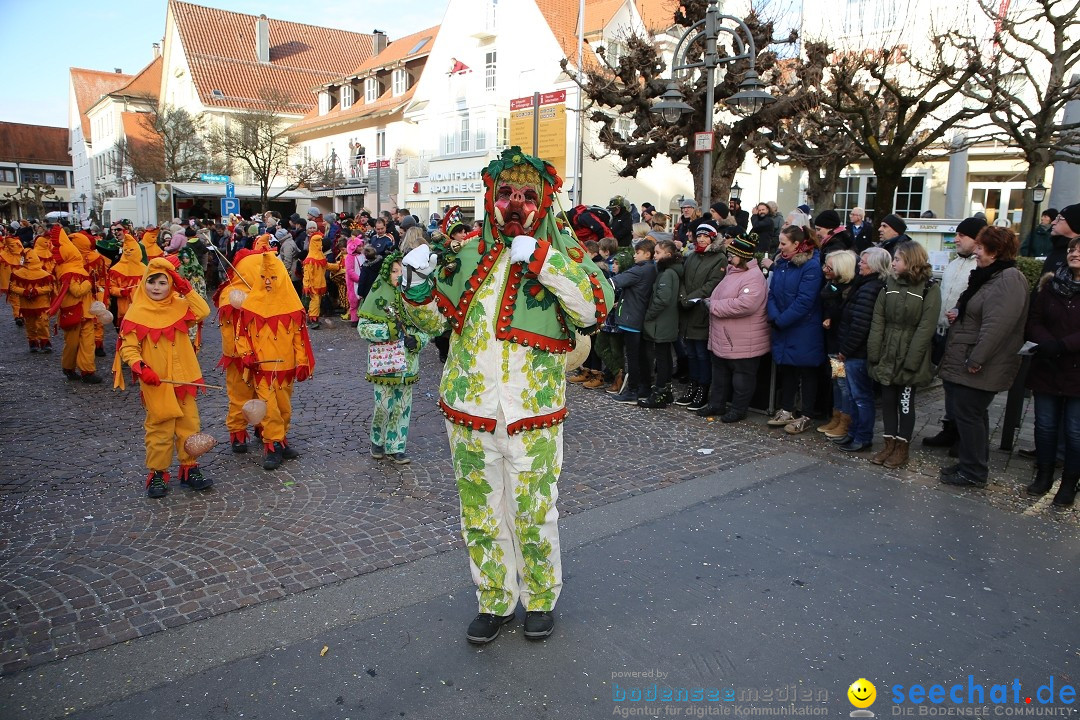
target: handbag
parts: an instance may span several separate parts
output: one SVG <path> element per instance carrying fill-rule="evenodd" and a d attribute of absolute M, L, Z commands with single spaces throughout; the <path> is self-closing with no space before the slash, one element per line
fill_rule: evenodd
<path fill-rule="evenodd" d="M 80 303 L 65 307 L 61 307 L 58 314 L 57 323 L 60 329 L 65 330 L 71 330 L 78 327 L 83 319 L 82 305 Z"/>
<path fill-rule="evenodd" d="M 406 369 L 406 352 L 403 340 L 399 339 L 394 341 L 371 343 L 368 350 L 368 374 L 380 376 L 403 374 Z"/>

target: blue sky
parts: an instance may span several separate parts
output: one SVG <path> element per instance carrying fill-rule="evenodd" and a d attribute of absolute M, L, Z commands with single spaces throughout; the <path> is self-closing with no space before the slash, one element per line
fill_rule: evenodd
<path fill-rule="evenodd" d="M 132 75 L 152 60 L 152 43 L 161 41 L 165 26 L 166 0 L 0 0 L 0 18 L 5 40 L 5 68 L 0 81 L 0 121 L 67 127 L 69 70 L 70 66 L 110 71 L 117 67 Z M 370 32 L 376 28 L 386 31 L 392 39 L 441 23 L 448 0 L 322 0 L 308 4 L 293 0 L 194 0 L 195 4 L 245 13 L 359 32 Z"/>

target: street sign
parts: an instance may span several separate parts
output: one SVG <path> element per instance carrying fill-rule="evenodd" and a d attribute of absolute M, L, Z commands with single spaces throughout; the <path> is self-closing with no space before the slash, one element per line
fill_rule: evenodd
<path fill-rule="evenodd" d="M 227 197 L 220 200 L 221 217 L 225 217 L 231 214 L 239 214 L 240 210 L 240 204 L 239 199 L 232 197 Z"/>
<path fill-rule="evenodd" d="M 710 152 L 713 150 L 714 140 L 714 132 L 694 132 L 694 152 Z"/>
<path fill-rule="evenodd" d="M 225 193 L 227 198 L 235 198 L 235 184 L 231 182 L 227 182 L 225 186 Z"/>
<path fill-rule="evenodd" d="M 386 169 L 390 167 L 390 159 L 384 159 L 376 161 L 371 161 L 367 164 L 369 169 Z"/>
<path fill-rule="evenodd" d="M 203 182 L 212 183 L 230 183 L 230 176 L 226 175 L 203 173 L 199 175 L 199 179 Z"/>
<path fill-rule="evenodd" d="M 163 186 L 158 189 L 156 195 L 159 201 L 163 203 L 167 202 L 169 198 L 169 190 Z"/>

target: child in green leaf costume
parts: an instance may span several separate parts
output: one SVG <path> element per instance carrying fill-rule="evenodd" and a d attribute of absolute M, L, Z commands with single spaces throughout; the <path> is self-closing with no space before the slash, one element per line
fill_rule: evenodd
<path fill-rule="evenodd" d="M 408 464 L 411 460 L 405 455 L 412 408 L 412 385 L 418 380 L 419 354 L 433 336 L 441 333 L 445 323 L 440 317 L 425 316 L 405 304 L 398 289 L 401 273 L 401 254 L 395 253 L 385 259 L 379 276 L 358 312 L 359 321 L 357 328 L 360 336 L 369 341 L 369 356 L 378 343 L 395 343 L 402 340 L 406 365 L 402 371 L 385 374 L 373 374 L 369 369 L 366 379 L 374 384 L 374 404 L 370 433 L 371 446 L 370 453 L 376 460 L 389 456 L 396 464 Z"/>
<path fill-rule="evenodd" d="M 489 643 L 514 616 L 519 599 L 526 611 L 524 635 L 539 640 L 553 632 L 553 610 L 562 588 L 556 502 L 562 459 L 561 424 L 568 412 L 565 403 L 565 354 L 575 346 L 578 331 L 591 332 L 605 319 L 613 290 L 580 242 L 559 230 L 549 209 L 562 182 L 553 166 L 513 147 L 481 173 L 486 186 L 484 228 L 473 238 L 431 251 L 426 245 L 415 249 L 403 258 L 406 302 L 430 314 L 443 313 L 453 330 L 440 388 L 440 407 L 445 416 L 461 506 L 462 527 L 480 610 L 465 634 L 470 643 Z"/>

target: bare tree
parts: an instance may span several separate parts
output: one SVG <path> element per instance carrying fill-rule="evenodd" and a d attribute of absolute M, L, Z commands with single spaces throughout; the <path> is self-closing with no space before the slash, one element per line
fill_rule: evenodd
<path fill-rule="evenodd" d="M 296 187 L 303 185 L 310 188 L 321 188 L 346 185 L 346 180 L 339 163 L 333 167 L 329 158 L 321 160 L 313 159 L 291 165 L 288 174 L 291 183 Z"/>
<path fill-rule="evenodd" d="M 138 116 L 139 132 L 135 137 L 122 139 L 117 145 L 117 158 L 113 172 L 140 182 L 188 182 L 196 180 L 199 174 L 210 169 L 204 138 L 205 124 L 203 118 L 191 115 L 186 109 L 167 105 L 157 108 L 151 97 L 146 99 L 154 109 Z"/>
<path fill-rule="evenodd" d="M 288 182 L 273 198 L 297 187 L 300 183 L 290 175 L 289 155 L 295 144 L 286 131 L 289 123 L 284 113 L 291 105 L 287 96 L 275 89 L 264 89 L 259 93 L 261 108 L 231 115 L 228 125 L 214 127 L 209 135 L 209 147 L 214 154 L 249 168 L 260 188 L 260 203 L 264 208 L 268 203 L 270 186 L 279 178 L 286 178 Z"/>
<path fill-rule="evenodd" d="M 1000 3 L 980 0 L 979 5 L 986 18 L 995 24 L 991 57 L 975 76 L 968 94 L 973 100 L 990 108 L 989 117 L 1008 144 L 1020 150 L 1027 164 L 1026 187 L 1031 188 L 1043 181 L 1047 167 L 1057 161 L 1080 162 L 1080 124 L 1064 122 L 1065 104 L 1080 98 L 1080 84 L 1075 79 L 1080 66 L 1080 0 L 1037 0 L 1020 4 L 1010 12 L 1003 12 Z M 1024 193 L 1023 216 L 1029 225 L 1034 212 L 1034 202 L 1029 193 Z M 985 47 L 986 43 L 973 36 L 957 37 L 961 44 Z"/>
<path fill-rule="evenodd" d="M 22 218 L 32 218 L 42 220 L 45 214 L 44 204 L 46 200 L 58 200 L 54 187 L 48 184 L 36 183 L 23 183 L 13 192 L 4 193 L 1 197 L 17 207 Z"/>
<path fill-rule="evenodd" d="M 690 151 L 692 135 L 705 126 L 706 73 L 696 73 L 684 79 L 680 89 L 693 111 L 685 114 L 674 125 L 664 125 L 651 109 L 655 99 L 665 92 L 670 79 L 664 62 L 657 50 L 655 37 L 626 36 L 626 52 L 616 60 L 608 58 L 601 48 L 597 52 L 602 64 L 575 78 L 590 103 L 589 119 L 600 125 L 599 138 L 605 153 L 615 153 L 625 165 L 619 174 L 629 178 L 650 165 L 658 157 L 666 155 L 673 163 L 688 159 L 696 190 L 702 187 L 703 157 Z M 798 115 L 807 109 L 807 95 L 791 83 L 780 84 L 781 76 L 787 71 L 778 62 L 777 47 L 796 42 L 795 32 L 779 41 L 773 40 L 774 24 L 752 10 L 744 20 L 759 51 L 755 61 L 757 71 L 777 101 L 754 115 L 739 118 L 720 113 L 712 128 L 717 131 L 713 154 L 713 196 L 727 197 L 735 174 L 745 158 L 748 147 L 747 140 L 761 128 L 773 126 L 782 119 Z M 721 66 L 716 78 L 715 99 L 719 103 L 736 93 L 749 64 L 743 60 Z M 676 29 L 689 27 L 703 17 L 707 6 L 706 0 L 680 0 L 672 15 Z M 722 37 L 717 49 L 722 57 L 731 57 L 735 54 Z M 803 64 L 797 62 L 796 74 L 804 71 Z M 620 119 L 631 120 L 629 127 L 619 123 Z"/>

